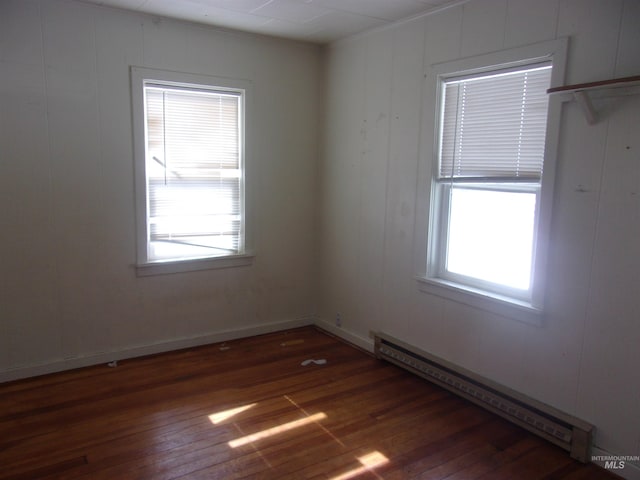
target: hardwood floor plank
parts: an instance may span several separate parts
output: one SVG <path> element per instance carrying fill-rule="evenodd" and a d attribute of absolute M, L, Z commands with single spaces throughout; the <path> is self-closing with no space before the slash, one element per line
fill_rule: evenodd
<path fill-rule="evenodd" d="M 587 480 L 616 478 L 594 466 L 574 463 L 566 453 L 494 415 L 388 363 L 382 362 L 313 328 L 309 327 L 120 362 L 118 367 L 97 366 L 7 383 L 0 385 L 0 480 L 69 480 L 278 479 L 450 479 L 486 479 Z M 325 358 L 325 365 L 302 365 L 303 360 Z"/>
<path fill-rule="evenodd" d="M 486 475 L 489 479 L 492 473 L 503 465 L 512 463 L 522 456 L 539 446 L 543 442 L 536 437 L 527 435 L 504 450 L 495 453 L 484 458 L 472 465 L 459 471 L 454 474 L 447 477 L 447 480 L 476 480 Z"/>
<path fill-rule="evenodd" d="M 300 418 L 300 412 L 290 403 L 282 398 L 278 400 L 285 409 L 289 409 L 294 416 L 289 416 L 285 415 L 282 409 L 271 416 L 270 412 L 262 412 L 262 408 L 258 407 L 246 412 L 246 417 L 240 420 L 234 422 L 241 432 L 248 433 L 263 430 L 277 426 L 282 423 Z M 191 450 L 197 450 L 197 453 L 190 453 L 186 456 L 181 455 L 181 461 L 189 462 L 193 469 L 198 456 L 209 457 L 216 452 L 210 448 L 200 449 L 202 445 L 197 442 L 191 442 L 186 445 Z M 266 456 L 270 454 L 269 441 L 266 442 L 262 442 L 265 446 L 261 449 L 261 456 Z M 271 441 L 277 448 L 287 437 L 280 436 L 275 440 Z M 337 414 L 331 413 L 328 419 L 338 418 Z M 344 415 L 353 415 L 349 409 L 345 409 Z M 371 391 L 379 396 L 379 388 Z M 365 416 L 364 421 L 370 423 L 371 421 L 369 417 Z M 295 439 L 296 444 L 301 440 Z M 319 434 L 325 434 L 321 431 L 318 431 Z M 341 421 L 342 415 L 337 421 Z M 149 458 L 146 460 L 150 461 L 153 459 Z M 232 437 L 226 440 L 233 440 Z M 317 438 L 312 440 L 317 442 Z M 129 467 L 124 468 L 126 471 Z"/>
<path fill-rule="evenodd" d="M 424 442 L 418 444 L 415 448 L 395 457 L 392 465 L 388 470 L 385 466 L 381 471 L 385 477 L 391 479 L 411 478 L 418 477 L 455 459 L 459 456 L 478 448 L 488 447 L 495 449 L 495 442 L 504 436 L 509 435 L 517 428 L 501 419 L 494 418 L 448 435 L 443 438 L 425 445 Z"/>
<path fill-rule="evenodd" d="M 482 477 L 478 480 L 505 480 L 514 478 L 515 475 L 524 480 L 531 479 L 539 479 L 563 467 L 572 461 L 565 453 L 547 444 L 542 444 L 537 447 L 527 452 L 510 463 L 503 465 Z"/>
<path fill-rule="evenodd" d="M 85 456 L 75 458 L 71 458 L 67 460 L 57 462 L 53 464 L 43 465 L 9 477 L 8 480 L 30 480 L 52 475 L 57 477 L 67 470 L 72 469 L 87 463 L 87 460 Z"/>

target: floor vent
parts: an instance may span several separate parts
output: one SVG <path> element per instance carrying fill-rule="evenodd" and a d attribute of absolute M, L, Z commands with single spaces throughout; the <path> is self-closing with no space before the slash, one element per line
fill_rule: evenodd
<path fill-rule="evenodd" d="M 373 332 L 376 356 L 397 365 L 493 412 L 570 452 L 572 457 L 582 462 L 590 462 L 590 449 L 593 426 L 581 420 L 482 377 L 476 374 L 400 341 L 381 332 Z"/>

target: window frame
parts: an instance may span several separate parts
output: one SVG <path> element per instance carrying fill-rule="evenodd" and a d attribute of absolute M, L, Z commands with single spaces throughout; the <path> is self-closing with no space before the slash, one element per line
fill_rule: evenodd
<path fill-rule="evenodd" d="M 416 241 L 416 278 L 420 291 L 436 295 L 504 316 L 538 325 L 542 323 L 548 245 L 561 108 L 561 102 L 550 96 L 548 105 L 543 174 L 540 180 L 534 225 L 532 277 L 528 296 L 524 296 L 519 291 L 480 280 L 475 280 L 443 271 L 446 260 L 446 234 L 447 222 L 441 221 L 448 213 L 445 198 L 447 189 L 438 178 L 440 130 L 444 83 L 447 79 L 474 76 L 505 69 L 520 68 L 549 61 L 552 66 L 550 88 L 563 84 L 568 40 L 563 38 L 463 59 L 431 65 L 425 71 L 425 88 L 423 92 L 423 108 L 422 153 L 418 177 L 419 185 L 418 193 Z M 469 184 L 491 184 L 491 179 L 475 178 L 464 182 Z M 522 181 L 522 188 L 534 187 L 533 182 Z"/>
<path fill-rule="evenodd" d="M 251 190 L 248 186 L 250 158 L 247 139 L 250 112 L 251 82 L 246 80 L 138 67 L 132 66 L 130 70 L 133 131 L 136 227 L 136 275 L 143 276 L 252 265 L 253 260 L 252 245 L 252 223 L 249 218 Z M 151 260 L 149 255 L 148 198 L 146 162 L 145 88 L 147 84 L 159 86 L 196 89 L 201 88 L 221 92 L 227 91 L 239 93 L 241 97 L 240 128 L 240 160 L 241 178 L 240 187 L 242 228 L 239 252 L 228 255 L 162 259 Z"/>

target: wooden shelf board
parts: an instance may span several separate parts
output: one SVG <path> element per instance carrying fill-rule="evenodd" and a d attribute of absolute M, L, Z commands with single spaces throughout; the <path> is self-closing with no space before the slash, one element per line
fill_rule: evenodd
<path fill-rule="evenodd" d="M 640 75 L 627 77 L 587 83 L 569 85 L 551 88 L 547 90 L 547 94 L 562 93 L 569 93 L 577 91 L 611 88 L 629 87 L 637 85 L 640 85 Z"/>

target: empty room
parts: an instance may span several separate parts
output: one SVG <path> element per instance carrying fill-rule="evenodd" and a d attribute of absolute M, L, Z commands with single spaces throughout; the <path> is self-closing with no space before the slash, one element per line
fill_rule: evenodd
<path fill-rule="evenodd" d="M 0 480 L 50 479 L 547 479 L 640 479 L 640 0 L 0 0 L 0 371 Z"/>

